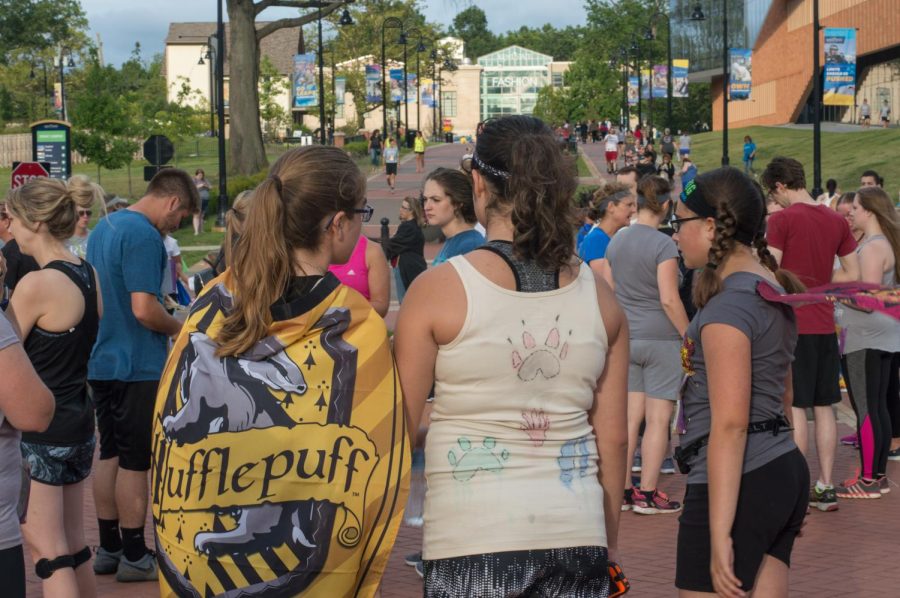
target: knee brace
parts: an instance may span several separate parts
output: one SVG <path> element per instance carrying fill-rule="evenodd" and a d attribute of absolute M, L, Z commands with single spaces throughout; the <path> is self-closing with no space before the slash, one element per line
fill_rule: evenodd
<path fill-rule="evenodd" d="M 63 555 L 51 560 L 44 558 L 39 560 L 35 565 L 35 571 L 37 576 L 41 579 L 47 579 L 51 577 L 56 570 L 69 567 L 74 569 L 75 565 L 75 558 L 71 555 Z"/>
<path fill-rule="evenodd" d="M 71 555 L 74 561 L 73 568 L 77 568 L 81 565 L 89 561 L 91 557 L 91 552 L 89 547 L 85 546 L 83 549 Z"/>

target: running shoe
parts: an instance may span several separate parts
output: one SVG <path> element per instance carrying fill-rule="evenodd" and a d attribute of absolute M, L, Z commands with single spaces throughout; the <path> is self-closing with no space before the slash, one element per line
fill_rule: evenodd
<path fill-rule="evenodd" d="M 675 464 L 672 457 L 666 457 L 662 463 L 660 470 L 660 473 L 665 474 L 676 474 L 676 469 Z"/>
<path fill-rule="evenodd" d="M 131 561 L 123 556 L 119 563 L 115 581 L 122 582 L 156 581 L 158 577 L 157 565 L 155 555 L 151 552 L 147 552 L 142 558 L 137 561 Z"/>
<path fill-rule="evenodd" d="M 422 552 L 416 552 L 418 553 L 413 553 L 405 556 L 404 560 L 405 564 L 415 567 L 417 564 L 422 562 Z"/>
<path fill-rule="evenodd" d="M 634 489 L 632 488 L 625 488 L 624 493 L 623 502 L 621 508 L 622 511 L 629 511 L 633 509 L 634 503 L 633 497 Z"/>
<path fill-rule="evenodd" d="M 896 484 L 885 475 L 882 475 L 876 480 L 878 484 L 879 488 L 881 494 L 887 494 L 891 492 L 890 486 L 894 485 Z"/>
<path fill-rule="evenodd" d="M 642 468 L 642 459 L 640 455 L 636 454 L 633 459 L 631 470 L 634 474 L 635 473 L 641 472 Z"/>
<path fill-rule="evenodd" d="M 874 480 L 866 480 L 858 476 L 845 481 L 836 488 L 836 496 L 843 499 L 880 499 L 882 495 L 878 482 Z"/>
<path fill-rule="evenodd" d="M 818 508 L 820 511 L 827 512 L 838 510 L 839 506 L 837 502 L 837 496 L 834 488 L 830 487 L 820 491 L 816 486 L 813 486 L 810 492 L 810 499 L 809 506 Z"/>
<path fill-rule="evenodd" d="M 121 549 L 113 552 L 105 549 L 102 546 L 97 548 L 93 564 L 94 573 L 98 575 L 106 575 L 115 574 L 118 569 L 119 563 L 123 553 Z"/>
<path fill-rule="evenodd" d="M 415 571 L 417 575 L 421 578 L 424 578 L 424 566 L 423 561 L 419 560 L 415 565 Z"/>
<path fill-rule="evenodd" d="M 858 449 L 858 437 L 855 433 L 851 435 L 848 435 L 841 438 L 840 441 L 841 444 L 847 446 L 851 446 Z"/>
<path fill-rule="evenodd" d="M 900 447 L 897 448 L 889 451 L 888 458 L 889 460 L 894 461 L 900 461 Z"/>
<path fill-rule="evenodd" d="M 646 491 L 635 489 L 633 493 L 633 510 L 637 513 L 647 515 L 674 513 L 681 511 L 682 506 L 679 502 L 670 500 L 666 494 L 656 490 Z"/>

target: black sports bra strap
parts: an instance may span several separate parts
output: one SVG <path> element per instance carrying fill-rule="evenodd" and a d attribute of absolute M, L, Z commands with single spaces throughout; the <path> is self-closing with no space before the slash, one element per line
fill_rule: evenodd
<path fill-rule="evenodd" d="M 481 246 L 478 248 L 480 249 L 489 251 L 500 257 L 507 265 L 513 273 L 515 280 L 516 291 L 521 293 L 521 282 L 517 267 L 507 255 L 500 249 L 488 243 Z"/>
<path fill-rule="evenodd" d="M 68 262 L 60 260 L 56 260 L 46 264 L 45 269 L 52 269 L 60 272 L 67 276 L 79 289 L 82 293 L 86 301 L 86 305 L 95 306 L 97 302 L 96 295 L 97 284 L 93 268 L 84 260 L 78 265 Z"/>

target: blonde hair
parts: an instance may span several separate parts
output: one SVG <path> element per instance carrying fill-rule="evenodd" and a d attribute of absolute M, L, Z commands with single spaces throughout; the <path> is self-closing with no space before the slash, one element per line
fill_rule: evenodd
<path fill-rule="evenodd" d="M 45 224 L 50 235 L 63 242 L 73 236 L 78 219 L 77 208 L 88 209 L 96 202 L 102 205 L 103 191 L 101 187 L 84 176 L 74 176 L 66 182 L 50 178 L 39 178 L 33 179 L 24 185 L 10 191 L 6 208 L 29 229 L 35 231 L 40 224 Z"/>
<path fill-rule="evenodd" d="M 232 265 L 234 247 L 240 237 L 253 195 L 253 190 L 246 190 L 239 193 L 235 198 L 230 209 L 226 213 L 225 221 L 226 221 L 224 242 L 223 247 L 224 256 L 226 265 Z"/>
<path fill-rule="evenodd" d="M 900 218 L 888 194 L 880 187 L 863 187 L 856 191 L 856 199 L 862 208 L 873 214 L 890 245 L 895 258 L 894 269 L 894 276 L 896 281 L 900 281 Z"/>

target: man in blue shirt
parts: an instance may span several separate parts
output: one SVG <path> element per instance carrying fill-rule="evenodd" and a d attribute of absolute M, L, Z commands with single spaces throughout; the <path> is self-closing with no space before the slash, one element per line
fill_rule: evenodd
<path fill-rule="evenodd" d="M 143 534 L 149 493 L 147 476 L 151 462 L 151 428 L 156 392 L 166 358 L 167 338 L 179 333 L 182 324 L 165 311 L 160 290 L 167 259 L 162 236 L 177 229 L 181 221 L 199 209 L 199 195 L 189 174 L 176 168 L 160 171 L 151 181 L 143 198 L 127 209 L 118 211 L 100 220 L 90 237 L 86 258 L 97 270 L 102 295 L 103 315 L 89 364 L 88 378 L 93 392 L 100 438 L 100 458 L 94 478 L 94 493 L 99 525 L 100 543 L 93 570 L 99 574 L 117 573 L 117 581 L 157 580 L 156 562 L 146 547 Z"/>

